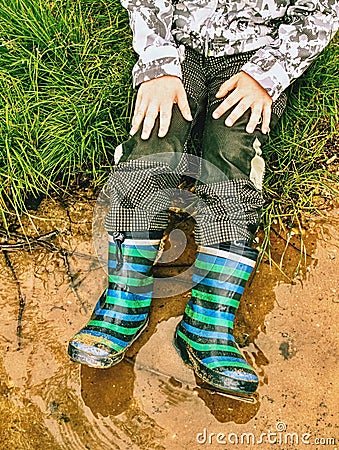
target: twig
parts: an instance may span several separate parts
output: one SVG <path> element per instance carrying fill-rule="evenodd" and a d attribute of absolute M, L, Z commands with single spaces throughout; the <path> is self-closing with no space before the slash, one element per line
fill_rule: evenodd
<path fill-rule="evenodd" d="M 14 250 L 18 250 L 23 249 L 27 247 L 32 247 L 38 245 L 45 245 L 49 247 L 50 247 L 50 245 L 46 240 L 52 239 L 58 235 L 60 231 L 56 230 L 51 231 L 51 232 L 41 235 L 36 238 L 32 238 L 32 237 L 29 238 L 25 241 L 20 242 L 11 244 L 9 243 L 1 243 L 0 245 L 0 249 L 8 251 Z"/>
<path fill-rule="evenodd" d="M 22 295 L 20 283 L 17 276 L 7 251 L 3 250 L 4 257 L 7 265 L 12 273 L 14 279 L 16 283 L 17 287 L 19 303 L 19 307 L 17 319 L 17 332 L 18 346 L 17 350 L 20 350 L 22 342 L 22 319 L 26 302 L 26 298 Z"/>
<path fill-rule="evenodd" d="M 60 247 L 59 252 L 63 259 L 66 271 L 66 273 L 69 279 L 69 284 L 74 294 L 85 314 L 89 313 L 88 312 L 87 308 L 83 301 L 81 299 L 76 288 L 74 281 L 74 277 L 71 271 L 69 262 L 68 257 L 70 253 L 70 252 L 61 248 Z"/>
<path fill-rule="evenodd" d="M 50 232 L 39 236 L 35 238 L 30 237 L 24 242 L 20 242 L 13 244 L 6 243 L 0 244 L 0 248 L 3 252 L 5 256 L 7 265 L 11 268 L 14 278 L 17 280 L 15 273 L 8 256 L 6 251 L 12 251 L 26 249 L 27 247 L 42 246 L 47 247 L 51 251 L 58 252 L 61 256 L 64 262 L 66 273 L 68 277 L 70 286 L 76 298 L 86 315 L 88 313 L 87 309 L 84 303 L 80 298 L 75 286 L 73 273 L 72 275 L 70 267 L 68 257 L 73 255 L 91 257 L 90 255 L 86 255 L 69 251 L 63 248 L 58 247 L 52 243 L 46 241 L 56 237 L 60 233 L 59 230 L 54 230 Z M 23 237 L 23 236 L 16 234 L 17 237 Z M 21 298 L 19 293 L 19 298 L 21 303 Z"/>

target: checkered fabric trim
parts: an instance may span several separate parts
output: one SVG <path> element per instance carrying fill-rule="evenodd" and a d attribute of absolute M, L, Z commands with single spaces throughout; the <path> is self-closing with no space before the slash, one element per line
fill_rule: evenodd
<path fill-rule="evenodd" d="M 210 185 L 200 185 L 196 187 L 195 192 L 201 200 L 199 204 L 196 219 L 197 222 L 195 232 L 197 243 L 201 245 L 211 245 L 223 242 L 236 241 L 240 240 L 251 241 L 254 233 L 259 223 L 261 210 L 263 203 L 263 198 L 261 192 L 255 188 L 252 182 L 246 179 L 238 179 Z"/>
<path fill-rule="evenodd" d="M 149 160 L 132 160 L 117 165 L 113 170 L 107 183 L 107 189 L 109 193 L 111 207 L 105 219 L 105 227 L 107 231 L 113 231 L 120 230 L 127 231 L 150 230 L 162 230 L 167 227 L 168 219 L 168 215 L 167 211 L 170 205 L 171 199 L 171 188 L 175 188 L 178 184 L 180 179 L 180 175 L 168 165 Z"/>

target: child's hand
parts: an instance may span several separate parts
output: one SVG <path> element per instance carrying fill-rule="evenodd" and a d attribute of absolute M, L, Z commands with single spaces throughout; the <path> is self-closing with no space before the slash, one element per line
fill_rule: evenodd
<path fill-rule="evenodd" d="M 177 104 L 184 118 L 189 121 L 193 120 L 191 114 L 185 90 L 181 80 L 177 77 L 173 76 L 163 76 L 158 78 L 147 81 L 141 84 L 138 91 L 134 113 L 132 121 L 132 128 L 129 133 L 133 136 L 137 131 L 143 122 L 141 138 L 148 139 L 155 124 L 156 119 L 160 114 L 160 122 L 158 136 L 163 137 L 167 134 L 171 120 L 173 104 Z"/>
<path fill-rule="evenodd" d="M 270 124 L 272 99 L 265 89 L 255 80 L 251 76 L 244 72 L 240 72 L 222 84 L 216 96 L 218 98 L 224 97 L 231 91 L 232 91 L 216 109 L 212 114 L 213 118 L 217 119 L 234 106 L 236 106 L 225 122 L 226 126 L 231 126 L 251 107 L 251 114 L 250 119 L 246 127 L 247 133 L 252 133 L 262 118 L 262 122 L 261 129 L 264 134 L 268 133 Z"/>

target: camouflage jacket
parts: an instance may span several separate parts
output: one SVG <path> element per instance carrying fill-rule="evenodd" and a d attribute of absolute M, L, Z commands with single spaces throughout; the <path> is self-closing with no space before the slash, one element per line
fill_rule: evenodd
<path fill-rule="evenodd" d="M 133 70 L 134 87 L 144 81 L 165 75 L 181 76 L 180 62 L 183 54 L 183 46 L 187 45 L 201 53 L 211 57 L 227 55 L 253 50 L 257 50 L 251 60 L 241 68 L 260 83 L 275 101 L 293 79 L 298 78 L 328 43 L 338 27 L 339 0 L 181 0 L 121 0 L 122 5 L 128 10 L 133 36 L 133 47 L 140 57 Z"/>

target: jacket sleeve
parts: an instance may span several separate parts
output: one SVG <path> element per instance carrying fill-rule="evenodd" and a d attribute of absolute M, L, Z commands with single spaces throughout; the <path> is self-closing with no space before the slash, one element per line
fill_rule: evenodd
<path fill-rule="evenodd" d="M 250 60 L 243 66 L 242 70 L 250 75 L 265 88 L 274 101 L 290 84 L 293 80 L 301 76 L 311 63 L 330 41 L 338 28 L 339 0 L 294 0 L 287 10 L 282 23 L 279 27 L 276 39 L 270 44 L 258 50 Z"/>
<path fill-rule="evenodd" d="M 182 76 L 178 51 L 177 47 L 171 34 L 171 30 L 173 17 L 173 8 L 171 0 L 121 0 L 122 6 L 127 9 L 133 36 L 133 48 L 140 57 L 133 69 L 133 83 L 134 87 L 145 81 L 166 75 Z"/>

